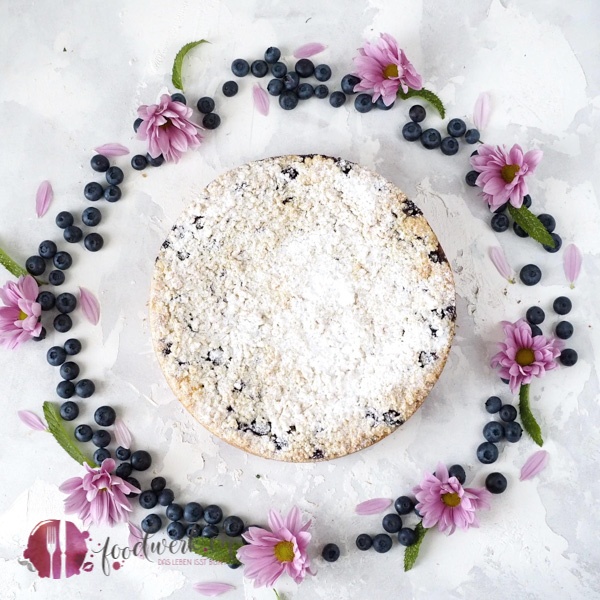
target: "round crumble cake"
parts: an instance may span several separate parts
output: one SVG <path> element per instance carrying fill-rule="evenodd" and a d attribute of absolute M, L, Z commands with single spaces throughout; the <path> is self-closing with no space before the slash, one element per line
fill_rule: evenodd
<path fill-rule="evenodd" d="M 455 300 L 452 273 L 441 246 L 420 210 L 396 187 L 377 174 L 344 160 L 315 155 L 275 157 L 243 165 L 215 179 L 182 214 L 163 244 L 156 262 L 150 304 L 153 341 L 164 373 L 174 393 L 195 418 L 218 437 L 249 452 L 268 458 L 297 462 L 335 458 L 360 450 L 382 439 L 407 420 L 421 404 L 443 370 L 454 332 Z"/>

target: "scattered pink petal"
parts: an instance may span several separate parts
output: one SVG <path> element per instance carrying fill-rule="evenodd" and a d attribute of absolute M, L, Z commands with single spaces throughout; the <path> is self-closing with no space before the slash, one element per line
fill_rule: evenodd
<path fill-rule="evenodd" d="M 96 147 L 94 150 L 99 154 L 101 154 L 107 157 L 120 156 L 126 155 L 130 153 L 130 150 L 126 147 L 120 144 L 116 143 L 109 143 Z"/>
<path fill-rule="evenodd" d="M 259 113 L 265 116 L 268 116 L 270 106 L 269 97 L 266 91 L 259 84 L 255 84 L 253 88 L 253 96 L 254 104 Z"/>
<path fill-rule="evenodd" d="M 36 195 L 36 215 L 40 217 L 44 216 L 48 210 L 51 203 L 53 199 L 53 190 L 51 185 L 49 181 L 45 180 L 39 185 Z"/>
<path fill-rule="evenodd" d="M 131 449 L 132 437 L 130 432 L 124 423 L 121 418 L 117 418 L 114 425 L 115 429 L 115 436 L 117 445 L 127 449 Z"/>
<path fill-rule="evenodd" d="M 294 57 L 299 59 L 302 58 L 309 58 L 325 50 L 327 46 L 320 43 L 308 43 L 296 49 L 294 53 Z"/>
<path fill-rule="evenodd" d="M 581 252 L 577 246 L 571 243 L 565 250 L 563 255 L 564 267 L 564 271 L 567 278 L 571 285 L 573 289 L 575 282 L 579 276 L 582 264 L 582 256 Z"/>
<path fill-rule="evenodd" d="M 30 411 L 23 410 L 17 412 L 18 416 L 23 423 L 32 429 L 38 431 L 47 431 L 47 426 L 41 418 L 34 413 Z"/>
<path fill-rule="evenodd" d="M 508 262 L 503 251 L 500 247 L 490 247 L 489 251 L 489 255 L 492 262 L 500 274 L 505 278 L 511 283 L 515 283 L 515 279 L 513 277 L 513 271 Z"/>
<path fill-rule="evenodd" d="M 476 101 L 474 108 L 473 121 L 476 128 L 481 132 L 488 124 L 491 111 L 490 98 L 489 94 L 486 92 L 482 92 L 479 96 Z"/>
<path fill-rule="evenodd" d="M 377 514 L 385 510 L 392 504 L 392 500 L 387 498 L 376 498 L 374 499 L 368 500 L 358 504 L 355 508 L 356 514 L 364 516 L 364 515 L 368 515 Z"/>
<path fill-rule="evenodd" d="M 98 324 L 100 313 L 100 307 L 97 299 L 92 292 L 80 286 L 80 305 L 84 314 L 89 321 L 94 325 Z"/>
<path fill-rule="evenodd" d="M 543 449 L 532 454 L 527 460 L 521 469 L 520 480 L 524 481 L 532 478 L 543 470 L 547 465 L 549 458 L 549 453 Z"/>
<path fill-rule="evenodd" d="M 129 529 L 128 546 L 132 551 L 136 548 L 137 554 L 138 558 L 144 558 L 143 547 L 142 540 L 143 542 L 144 535 L 140 529 L 136 526 L 130 522 L 128 524 Z M 136 544 L 141 544 L 137 548 L 136 547 Z"/>
<path fill-rule="evenodd" d="M 193 589 L 197 592 L 204 596 L 213 597 L 221 595 L 229 591 L 236 589 L 233 585 L 225 583 L 217 582 L 206 582 L 204 583 L 197 583 L 193 585 Z"/>

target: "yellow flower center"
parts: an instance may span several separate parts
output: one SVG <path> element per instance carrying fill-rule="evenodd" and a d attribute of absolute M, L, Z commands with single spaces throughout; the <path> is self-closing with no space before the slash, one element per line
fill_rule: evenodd
<path fill-rule="evenodd" d="M 528 366 L 535 362 L 535 355 L 532 349 L 528 348 L 522 348 L 517 351 L 515 359 L 517 363 L 521 366 Z"/>
<path fill-rule="evenodd" d="M 442 501 L 446 506 L 454 508 L 460 505 L 461 499 L 457 493 L 446 493 L 441 496 Z"/>
<path fill-rule="evenodd" d="M 29 317 L 28 316 L 26 313 L 21 310 L 20 309 L 19 316 L 19 320 L 24 320 Z"/>
<path fill-rule="evenodd" d="M 503 179 L 506 183 L 512 183 L 520 169 L 519 165 L 505 165 L 501 170 L 501 175 Z"/>
<path fill-rule="evenodd" d="M 393 78 L 398 77 L 398 66 L 395 64 L 388 64 L 383 71 L 383 74 L 386 79 L 390 79 Z"/>
<path fill-rule="evenodd" d="M 274 554 L 276 558 L 279 562 L 289 562 L 293 561 L 295 556 L 293 547 L 293 543 L 290 541 L 281 541 L 275 545 L 274 550 Z"/>

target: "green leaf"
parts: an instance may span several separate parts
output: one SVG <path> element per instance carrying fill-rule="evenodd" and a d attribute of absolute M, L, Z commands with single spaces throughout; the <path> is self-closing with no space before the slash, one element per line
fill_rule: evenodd
<path fill-rule="evenodd" d="M 63 423 L 58 410 L 54 404 L 46 401 L 43 405 L 43 411 L 45 419 L 48 425 L 48 430 L 53 436 L 61 447 L 74 459 L 80 464 L 86 463 L 92 467 L 98 466 L 83 454 L 72 440 L 72 436 L 64 429 Z"/>
<path fill-rule="evenodd" d="M 400 98 L 405 100 L 414 97 L 422 98 L 431 104 L 439 113 L 442 119 L 445 118 L 445 108 L 439 97 L 433 92 L 424 88 L 417 90 L 410 89 L 406 94 L 399 88 L 398 95 Z"/>
<path fill-rule="evenodd" d="M 529 384 L 521 385 L 519 394 L 520 400 L 519 407 L 522 423 L 525 429 L 538 446 L 543 446 L 543 440 L 540 428 L 531 410 L 529 400 Z"/>
<path fill-rule="evenodd" d="M 172 74 L 172 82 L 175 87 L 183 91 L 182 74 L 182 69 L 183 61 L 188 52 L 197 46 L 204 43 L 210 43 L 206 40 L 202 39 L 197 41 L 191 42 L 183 46 L 176 55 L 173 65 Z"/>
<path fill-rule="evenodd" d="M 22 267 L 15 261 L 5 252 L 0 248 L 0 265 L 4 266 L 10 273 L 16 277 L 26 276 L 28 273 L 25 268 Z"/>
<path fill-rule="evenodd" d="M 234 565 L 241 564 L 236 555 L 238 549 L 244 545 L 240 542 L 224 541 L 214 538 L 198 537 L 190 540 L 190 546 L 192 551 L 200 555 L 218 562 Z"/>
<path fill-rule="evenodd" d="M 555 241 L 543 225 L 540 220 L 523 205 L 518 209 L 509 204 L 508 207 L 508 211 L 515 222 L 535 240 L 541 244 L 553 248 L 555 247 Z"/>
<path fill-rule="evenodd" d="M 417 525 L 415 529 L 417 536 L 417 540 L 415 544 L 406 548 L 404 559 L 404 572 L 409 571 L 414 565 L 416 561 L 419 554 L 421 544 L 426 534 L 430 530 L 422 527 L 422 520 Z"/>

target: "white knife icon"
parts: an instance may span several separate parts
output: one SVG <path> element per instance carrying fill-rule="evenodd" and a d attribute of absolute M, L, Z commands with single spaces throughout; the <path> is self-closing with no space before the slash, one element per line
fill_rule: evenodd
<path fill-rule="evenodd" d="M 66 566 L 67 550 L 67 522 L 64 520 L 60 520 L 59 525 L 59 536 L 60 558 L 60 578 L 67 578 Z"/>

